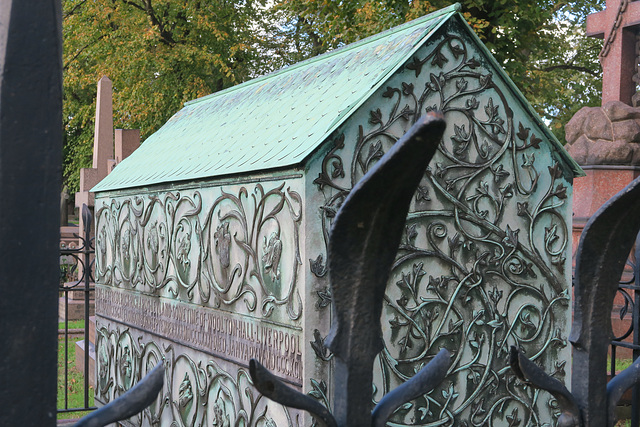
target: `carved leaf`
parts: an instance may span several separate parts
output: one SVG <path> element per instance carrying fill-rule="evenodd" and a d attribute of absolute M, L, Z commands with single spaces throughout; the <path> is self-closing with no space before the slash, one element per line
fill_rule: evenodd
<path fill-rule="evenodd" d="M 533 148 L 539 149 L 539 145 L 542 141 L 542 139 L 538 138 L 534 135 L 532 133 L 530 140 L 530 146 L 535 147 Z"/>
<path fill-rule="evenodd" d="M 468 81 L 462 78 L 456 81 L 456 87 L 459 93 L 460 92 L 464 92 L 468 86 Z"/>
<path fill-rule="evenodd" d="M 418 59 L 415 55 L 412 59 L 412 62 L 407 65 L 407 68 L 415 71 L 415 76 L 418 77 L 421 72 L 423 64 L 423 62 Z"/>
<path fill-rule="evenodd" d="M 492 81 L 492 75 L 490 72 L 489 74 L 481 76 L 480 76 L 479 80 L 480 84 L 482 87 L 486 87 L 490 85 Z"/>
<path fill-rule="evenodd" d="M 456 59 L 461 56 L 464 55 L 465 51 L 463 47 L 458 44 L 450 43 L 450 48 L 453 54 Z"/>
<path fill-rule="evenodd" d="M 319 298 L 319 302 L 318 300 L 317 305 L 320 309 L 321 308 L 327 307 L 331 302 L 332 298 L 331 291 L 328 287 L 323 290 L 317 291 L 317 294 Z"/>
<path fill-rule="evenodd" d="M 562 177 L 562 171 L 560 168 L 558 163 L 556 163 L 552 166 L 548 166 L 548 168 L 550 175 L 552 178 L 553 179 L 557 179 L 561 177 Z"/>
<path fill-rule="evenodd" d="M 370 114 L 369 123 L 373 125 L 378 124 L 383 125 L 382 117 L 382 113 L 380 109 L 378 107 L 378 109 L 370 111 Z"/>
<path fill-rule="evenodd" d="M 492 171 L 494 175 L 494 181 L 497 182 L 509 176 L 510 174 L 509 172 L 505 170 L 502 164 L 498 164 Z"/>
<path fill-rule="evenodd" d="M 470 68 L 473 69 L 477 68 L 481 65 L 480 64 L 475 58 L 470 58 L 466 63 L 465 65 Z"/>
<path fill-rule="evenodd" d="M 530 132 L 530 128 L 525 128 L 520 121 L 518 128 L 519 129 L 516 135 L 520 140 L 525 141 L 526 141 L 528 137 Z"/>
<path fill-rule="evenodd" d="M 396 91 L 397 90 L 391 87 L 392 86 L 387 86 L 386 90 L 383 92 L 382 96 L 386 98 L 391 98 Z"/>
<path fill-rule="evenodd" d="M 516 427 L 520 425 L 521 424 L 521 420 L 518 416 L 518 408 L 514 408 L 510 415 L 507 415 L 506 418 L 509 423 L 509 427 Z"/>
<path fill-rule="evenodd" d="M 473 110 L 477 109 L 480 104 L 480 103 L 475 96 L 473 98 L 467 99 L 465 104 L 467 109 Z"/>
<path fill-rule="evenodd" d="M 323 255 L 319 254 L 317 258 L 315 260 L 309 259 L 310 267 L 310 271 L 317 277 L 323 277 L 326 273 L 326 269 L 323 262 Z"/>
<path fill-rule="evenodd" d="M 519 229 L 516 229 L 515 231 L 511 229 L 509 225 L 507 225 L 505 243 L 509 244 L 512 247 L 517 247 L 518 243 L 518 237 Z"/>
<path fill-rule="evenodd" d="M 435 53 L 433 60 L 432 59 L 431 65 L 437 66 L 437 67 L 441 68 L 445 65 L 444 64 L 448 62 L 448 60 L 444 54 L 439 50 Z"/>

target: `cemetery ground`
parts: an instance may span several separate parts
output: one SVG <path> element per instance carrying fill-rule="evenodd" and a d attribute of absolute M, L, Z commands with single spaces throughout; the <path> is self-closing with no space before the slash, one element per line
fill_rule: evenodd
<path fill-rule="evenodd" d="M 84 320 L 77 320 L 68 322 L 69 334 L 67 344 L 67 356 L 65 360 L 65 334 L 64 336 L 65 323 L 62 321 L 58 323 L 59 334 L 58 343 L 57 405 L 58 409 L 82 407 L 84 404 L 84 375 L 76 366 L 75 349 L 76 343 L 84 338 Z M 76 419 L 81 417 L 89 412 L 73 412 L 71 413 L 59 412 L 57 416 L 58 420 L 69 419 Z M 90 387 L 89 394 L 89 407 L 94 405 L 94 394 L 93 387 Z M 65 406 L 65 363 L 67 367 L 68 376 L 66 381 L 67 401 Z"/>

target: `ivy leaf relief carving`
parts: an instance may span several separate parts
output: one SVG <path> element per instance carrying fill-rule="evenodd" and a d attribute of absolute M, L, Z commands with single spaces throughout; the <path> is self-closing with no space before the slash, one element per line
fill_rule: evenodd
<path fill-rule="evenodd" d="M 530 128 L 526 128 L 521 124 L 523 123 L 519 123 L 518 130 L 517 134 L 516 135 L 520 140 L 525 141 L 526 141 L 528 137 L 530 132 Z"/>
<path fill-rule="evenodd" d="M 497 182 L 501 181 L 510 176 L 509 172 L 505 170 L 502 164 L 498 164 L 492 171 L 494 175 L 494 181 Z M 507 185 L 511 186 L 511 183 Z"/>
<path fill-rule="evenodd" d="M 516 229 L 515 231 L 511 229 L 509 225 L 507 225 L 505 243 L 514 248 L 518 247 L 518 237 L 519 229 Z"/>
<path fill-rule="evenodd" d="M 390 98 L 393 97 L 393 96 L 396 91 L 397 90 L 389 86 L 388 85 L 386 89 L 383 93 L 382 96 L 386 98 Z"/>
<path fill-rule="evenodd" d="M 560 199 L 566 199 L 567 197 L 566 193 L 567 189 L 567 187 L 562 184 L 558 184 L 553 194 Z"/>
<path fill-rule="evenodd" d="M 471 68 L 471 69 L 475 69 L 479 67 L 480 65 L 480 63 L 474 58 L 470 58 L 465 64 L 465 66 Z"/>
<path fill-rule="evenodd" d="M 311 346 L 315 353 L 318 358 L 324 361 L 329 361 L 333 356 L 329 349 L 325 345 L 325 339 L 321 335 L 318 329 L 314 329 L 313 335 L 315 340 L 310 342 Z"/>
<path fill-rule="evenodd" d="M 482 88 L 486 88 L 488 86 L 492 83 L 492 74 L 490 73 L 486 75 L 484 75 L 479 77 L 479 81 Z"/>
<path fill-rule="evenodd" d="M 560 168 L 558 163 L 556 163 L 552 166 L 549 166 L 548 168 L 550 175 L 552 179 L 557 179 L 562 177 L 562 171 Z"/>
<path fill-rule="evenodd" d="M 326 273 L 326 267 L 323 262 L 323 255 L 319 254 L 317 258 L 315 260 L 309 259 L 310 267 L 310 271 L 317 277 L 323 277 Z"/>
<path fill-rule="evenodd" d="M 433 60 L 431 61 L 431 65 L 437 66 L 439 68 L 443 68 L 444 64 L 448 62 L 449 61 L 443 53 L 439 50 L 435 52 L 435 54 Z"/>
<path fill-rule="evenodd" d="M 518 416 L 518 408 L 514 408 L 510 415 L 507 415 L 506 418 L 509 423 L 508 426 L 511 427 L 516 427 L 520 425 L 521 424 L 521 420 Z"/>
<path fill-rule="evenodd" d="M 317 305 L 318 308 L 323 308 L 327 307 L 331 303 L 332 297 L 330 288 L 326 288 L 323 290 L 317 291 L 317 294 L 319 298 Z"/>
<path fill-rule="evenodd" d="M 517 215 L 520 216 L 526 217 L 530 217 L 530 215 L 528 209 L 529 209 L 528 202 L 524 201 L 526 202 L 517 202 Z"/>
<path fill-rule="evenodd" d="M 540 148 L 540 144 L 542 141 L 542 139 L 538 138 L 534 135 L 532 133 L 530 140 L 530 146 L 536 149 L 538 149 Z"/>
<path fill-rule="evenodd" d="M 463 47 L 456 43 L 450 43 L 450 48 L 453 55 L 456 59 L 464 55 L 465 51 Z"/>
<path fill-rule="evenodd" d="M 405 226 L 406 234 L 406 244 L 410 246 L 413 246 L 415 240 L 418 234 L 416 230 L 416 224 L 413 224 Z"/>
<path fill-rule="evenodd" d="M 370 111 L 370 115 L 369 122 L 370 124 L 374 125 L 378 124 L 382 126 L 383 124 L 382 117 L 382 113 L 380 109 L 378 107 L 378 109 Z"/>
<path fill-rule="evenodd" d="M 463 92 L 467 89 L 468 85 L 468 81 L 462 78 L 456 81 L 456 88 L 459 93 Z"/>
<path fill-rule="evenodd" d="M 426 186 L 419 186 L 417 189 L 415 199 L 417 201 L 425 201 L 427 202 L 432 200 L 429 196 L 429 188 Z"/>
<path fill-rule="evenodd" d="M 418 77 L 420 74 L 424 63 L 415 56 L 412 58 L 412 62 L 407 65 L 407 68 L 415 71 L 415 77 Z"/>

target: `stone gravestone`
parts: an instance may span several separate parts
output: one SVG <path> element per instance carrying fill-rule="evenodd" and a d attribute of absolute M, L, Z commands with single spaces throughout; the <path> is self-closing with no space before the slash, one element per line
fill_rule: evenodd
<path fill-rule="evenodd" d="M 603 70 L 602 107 L 585 107 L 578 111 L 565 127 L 568 153 L 582 166 L 587 176 L 576 181 L 575 188 L 573 239 L 575 248 L 584 227 L 591 216 L 606 202 L 640 174 L 640 109 L 632 107 L 638 103 L 637 85 L 640 81 L 638 71 L 638 56 L 640 20 L 640 2 L 625 0 L 609 0 L 605 10 L 591 15 L 587 19 L 587 35 L 604 38 L 604 42 L 600 57 Z M 622 336 L 628 329 L 627 321 L 622 321 L 616 313 L 611 317 L 615 335 Z M 633 355 L 631 350 L 619 347 L 618 357 L 629 358 Z M 616 302 L 617 306 L 616 312 L 625 304 L 620 297 Z"/>
<path fill-rule="evenodd" d="M 423 113 L 442 110 L 448 123 L 443 141 L 413 200 L 389 286 L 382 318 L 385 346 L 376 363 L 374 401 L 411 376 L 444 346 L 453 354 L 453 366 L 443 386 L 403 407 L 392 418 L 399 425 L 427 424 L 530 425 L 552 423 L 558 409 L 550 395 L 535 392 L 518 382 L 507 367 L 508 346 L 515 345 L 560 380 L 569 381 L 567 336 L 570 317 L 572 180 L 582 170 L 563 150 L 453 6 L 338 50 L 189 103 L 96 187 L 97 401 L 103 404 L 124 393 L 163 358 L 166 369 L 165 389 L 150 408 L 129 421 L 135 425 L 311 425 L 307 417 L 262 398 L 251 385 L 247 365 L 254 357 L 285 382 L 330 406 L 329 393 L 336 381 L 324 339 L 332 321 L 326 263 L 328 231 L 336 211 L 355 183 Z"/>

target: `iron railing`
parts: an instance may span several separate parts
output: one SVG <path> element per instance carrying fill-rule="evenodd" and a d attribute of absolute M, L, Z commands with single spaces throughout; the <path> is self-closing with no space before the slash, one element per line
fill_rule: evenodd
<path fill-rule="evenodd" d="M 627 262 L 627 268 L 621 279 L 618 290 L 618 294 L 624 302 L 615 307 L 613 314 L 618 316 L 623 328 L 627 327 L 620 335 L 616 335 L 611 343 L 609 375 L 613 378 L 616 374 L 616 363 L 619 353 L 618 348 L 626 349 L 623 358 L 627 359 L 631 349 L 633 361 L 637 359 L 640 354 L 640 291 L 640 254 L 640 234 L 637 235 L 634 249 Z M 640 386 L 636 385 L 633 389 L 630 403 L 631 409 L 631 427 L 640 427 Z"/>
<path fill-rule="evenodd" d="M 89 339 L 91 294 L 95 290 L 90 286 L 94 282 L 92 274 L 94 260 L 93 256 L 95 252 L 93 238 L 91 237 L 92 215 L 88 207 L 84 204 L 82 210 L 83 225 L 82 236 L 78 236 L 78 246 L 65 245 L 60 249 L 61 263 L 61 273 L 59 290 L 64 302 L 64 327 L 63 331 L 64 339 L 64 404 L 58 407 L 58 413 L 69 413 L 93 410 L 97 407 L 89 405 L 90 379 L 90 346 Z M 83 406 L 69 408 L 69 353 L 68 348 L 70 336 L 69 324 L 70 292 L 83 293 L 84 307 L 84 328 L 83 332 L 84 338 L 84 393 Z M 77 272 L 77 279 L 73 279 Z"/>

